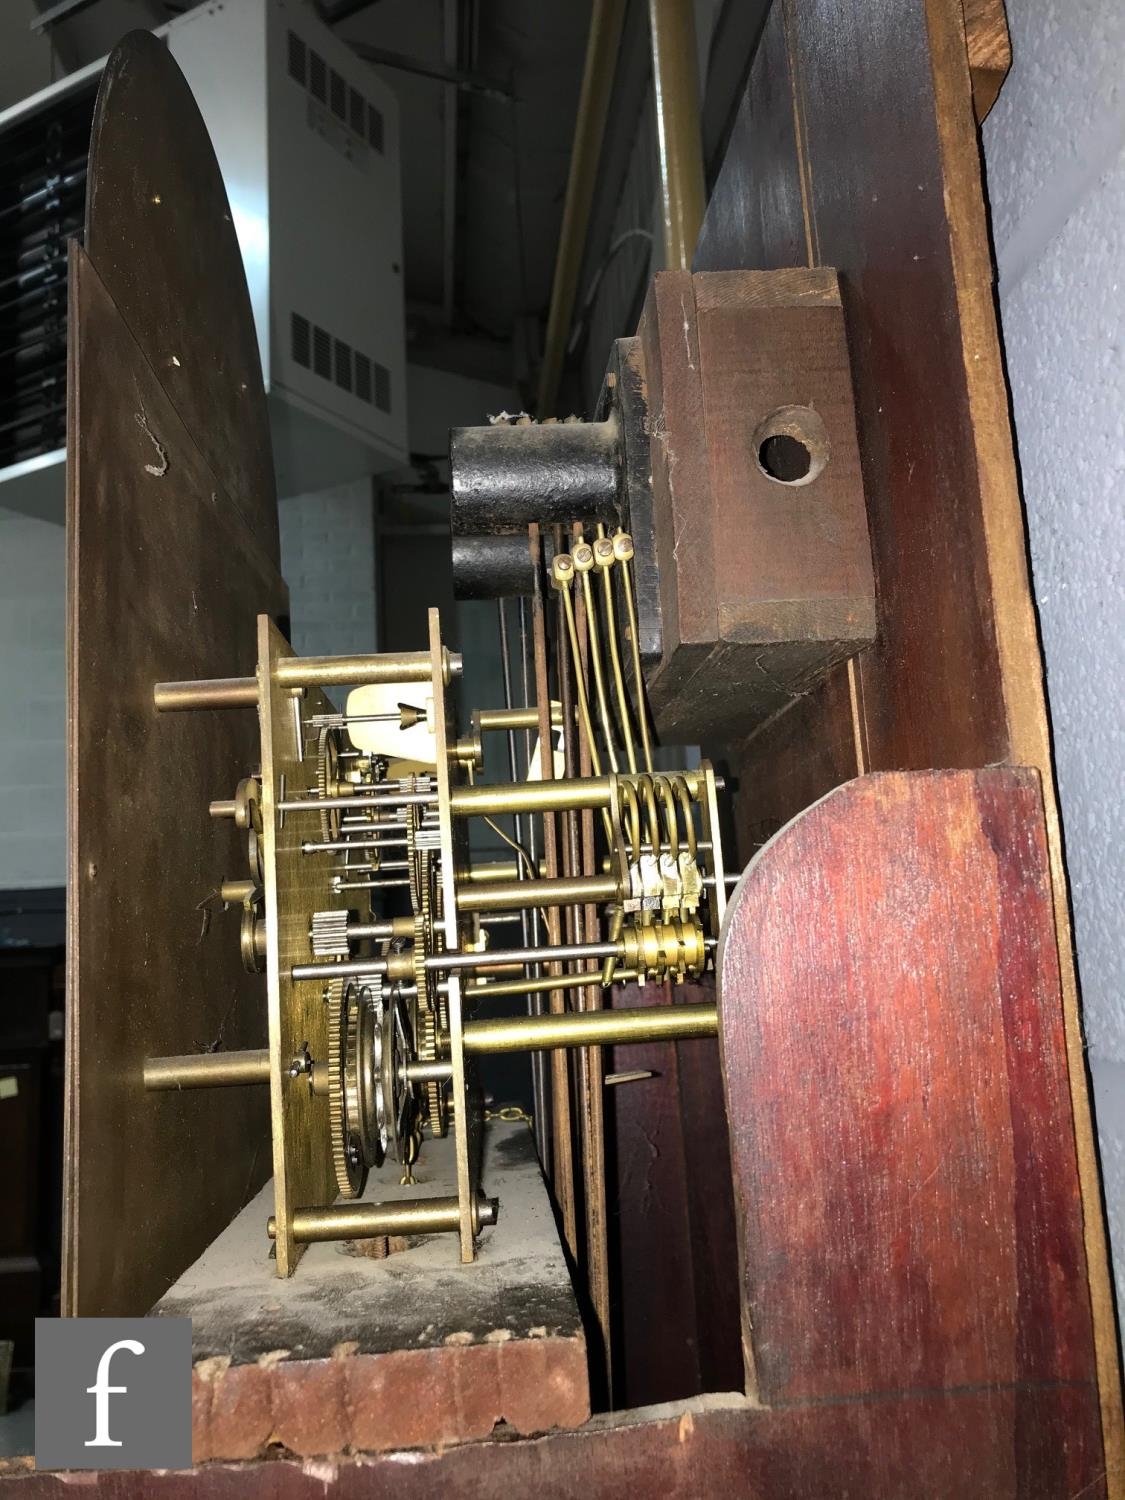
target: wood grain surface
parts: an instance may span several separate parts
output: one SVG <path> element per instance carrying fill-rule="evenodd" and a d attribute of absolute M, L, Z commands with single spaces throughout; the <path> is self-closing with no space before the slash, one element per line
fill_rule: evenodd
<path fill-rule="evenodd" d="M 214 476 L 227 504 L 253 533 L 267 558 L 279 567 L 279 527 L 270 431 L 257 337 L 233 215 L 211 141 L 188 84 L 164 42 L 147 31 L 131 31 L 111 53 L 103 72 L 91 136 L 85 246 L 109 292 Z"/>
<path fill-rule="evenodd" d="M 840 273 L 855 383 L 860 450 L 872 537 L 879 611 L 879 641 L 846 670 L 753 736 L 737 756 L 739 827 L 752 835 L 775 829 L 806 802 L 859 770 L 986 765 L 1005 761 L 1034 766 L 1042 778 L 1064 1002 L 1064 1013 L 1109 1474 L 1116 1493 L 1125 1493 L 1125 1441 L 1116 1325 L 1087 1089 L 1041 655 L 1027 569 L 1026 546 L 993 298 L 993 280 L 965 26 L 960 0 L 841 6 L 829 0 L 776 0 L 697 247 L 696 270 L 829 264 Z"/>
<path fill-rule="evenodd" d="M 652 500 L 660 583 L 663 655 L 646 674 L 649 703 L 659 734 L 669 744 L 740 737 L 810 691 L 832 668 L 874 639 L 874 588 L 856 436 L 847 345 L 836 277 L 832 271 L 783 269 L 769 272 L 658 273 L 650 290 L 640 328 L 651 428 Z M 810 477 L 791 484 L 769 475 L 759 458 L 765 435 L 784 412 L 794 435 L 807 434 Z"/>
<path fill-rule="evenodd" d="M 972 82 L 973 101 L 977 120 L 982 122 L 991 109 L 1011 66 L 1012 52 L 1004 0 L 962 0 L 967 54 Z"/>
<path fill-rule="evenodd" d="M 207 815 L 209 799 L 229 796 L 259 758 L 257 724 L 252 709 L 157 715 L 151 694 L 155 681 L 254 673 L 256 612 L 284 612 L 287 592 L 271 561 L 241 524 L 84 251 L 72 246 L 70 308 L 71 407 L 68 464 L 68 776 L 67 1140 L 64 1311 L 82 1315 L 141 1315 L 261 1185 L 269 1171 L 268 1115 L 264 1090 L 236 1089 L 147 1094 L 141 1072 L 145 1056 L 262 1046 L 266 1037 L 264 982 L 244 972 L 239 957 L 238 912 L 220 910 L 220 882 L 248 875 L 245 835 Z"/>
<path fill-rule="evenodd" d="M 217 1500 L 402 1500 L 509 1494 L 548 1500 L 619 1500 L 623 1496 L 692 1500 L 712 1493 L 754 1500 L 852 1500 L 947 1500 L 1058 1500 L 1062 1497 L 1101 1500 L 1105 1485 L 1089 1477 L 1096 1454 L 1082 1448 L 1089 1394 L 1063 1387 L 1036 1391 L 1028 1402 L 1028 1417 L 1051 1428 L 1072 1424 L 1074 1436 L 1060 1462 L 1017 1487 L 1010 1466 L 1011 1392 L 986 1390 L 885 1401 L 868 1406 L 850 1403 L 773 1411 L 751 1407 L 741 1397 L 713 1397 L 592 1422 L 574 1432 L 437 1449 L 300 1462 L 281 1457 L 267 1464 L 211 1465 L 184 1473 L 163 1473 L 154 1492 L 152 1475 L 135 1472 L 88 1474 L 82 1493 L 114 1500 L 141 1500 L 157 1492 L 165 1500 L 204 1496 Z M 74 1475 L 29 1475 L 15 1494 L 69 1500 L 74 1492 Z"/>
<path fill-rule="evenodd" d="M 621 1353 L 615 1372 L 615 1406 L 635 1406 L 742 1387 L 737 1248 L 728 1146 L 723 1123 L 722 1085 L 717 1043 L 704 1039 L 680 1043 L 648 1043 L 614 1048 L 607 1071 L 645 1070 L 653 1076 L 609 1089 L 606 1102 L 609 1224 L 614 1343 Z M 675 987 L 655 983 L 619 986 L 612 999 L 615 1006 L 653 1006 L 713 999 L 713 983 Z"/>
<path fill-rule="evenodd" d="M 264 1237 L 265 1219 L 274 1207 L 269 1183 L 157 1304 L 156 1315 L 192 1319 L 194 1462 L 268 1457 L 272 1443 L 305 1457 L 470 1441 L 489 1436 L 498 1421 L 523 1434 L 577 1426 L 589 1417 L 586 1342 L 572 1284 L 529 1128 L 524 1123 L 495 1121 L 487 1126 L 485 1148 L 489 1187 L 501 1200 L 499 1220 L 482 1234 L 478 1262 L 470 1273 L 459 1265 L 455 1234 L 397 1240 L 392 1254 L 373 1260 L 359 1243 L 317 1243 L 307 1247 L 296 1276 L 279 1282 Z M 400 1185 L 397 1164 L 387 1161 L 369 1180 L 366 1197 L 380 1203 L 456 1193 L 456 1145 L 449 1135 L 427 1142 L 416 1169 L 419 1186 Z"/>
<path fill-rule="evenodd" d="M 788 825 L 748 869 L 734 895 L 720 951 L 720 1030 L 744 1281 L 748 1379 L 764 1404 L 885 1397 L 989 1386 L 1012 1390 L 1011 1448 L 1018 1478 L 1042 1475 L 1054 1463 L 1063 1482 L 1070 1433 L 1026 1422 L 1027 1390 L 1055 1383 L 1086 1388 L 1093 1428 L 1076 1437 L 1085 1452 L 1096 1445 L 1096 1376 L 1046 843 L 1038 779 L 1033 771 L 999 769 L 867 776 L 839 788 Z"/>

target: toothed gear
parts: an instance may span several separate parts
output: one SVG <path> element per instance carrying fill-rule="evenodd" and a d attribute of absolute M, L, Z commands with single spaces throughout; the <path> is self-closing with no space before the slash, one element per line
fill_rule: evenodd
<path fill-rule="evenodd" d="M 345 1135 L 357 1145 L 363 1169 L 382 1164 L 388 1144 L 388 1124 L 381 1086 L 382 1072 L 382 1032 L 383 1010 L 381 979 L 377 977 L 360 989 L 355 1001 L 345 1012 L 346 1038 L 344 1058 L 344 1077 Z"/>
<path fill-rule="evenodd" d="M 448 1127 L 447 1095 L 444 1085 L 435 1079 L 426 1083 L 424 1089 L 428 1116 L 432 1135 L 445 1137 Z M 421 1014 L 418 1047 L 419 1058 L 426 1061 L 435 1061 L 437 1054 L 437 1026 L 435 1014 L 431 1011 Z"/>
<path fill-rule="evenodd" d="M 348 923 L 352 913 L 346 909 L 314 912 L 311 923 L 310 938 L 313 955 L 319 958 L 348 958 L 350 953 L 347 931 Z"/>
<path fill-rule="evenodd" d="M 318 740 L 317 763 L 317 783 L 319 796 L 323 799 L 338 794 L 338 778 L 339 754 L 341 746 L 339 731 L 330 726 L 321 729 Z M 322 841 L 329 842 L 338 840 L 341 826 L 340 809 L 322 808 L 319 812 Z"/>
<path fill-rule="evenodd" d="M 359 994 L 353 984 L 345 989 L 343 979 L 331 979 L 327 991 L 328 1023 L 329 1116 L 333 1166 L 338 1190 L 342 1197 L 353 1198 L 359 1193 L 366 1175 L 357 1140 L 352 1139 L 349 1131 L 345 1098 L 345 1064 L 347 1041 L 348 1011 L 355 1006 Z"/>

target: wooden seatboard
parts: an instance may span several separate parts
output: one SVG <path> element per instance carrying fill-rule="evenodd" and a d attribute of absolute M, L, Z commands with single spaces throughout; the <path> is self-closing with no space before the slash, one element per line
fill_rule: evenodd
<path fill-rule="evenodd" d="M 275 566 L 241 523 L 83 250 L 71 245 L 69 302 L 71 379 L 68 466 L 68 891 L 66 1163 L 63 1305 L 66 1314 L 141 1315 L 263 1183 L 270 1170 L 265 1091 L 238 1088 L 148 1094 L 141 1071 L 146 1056 L 262 1046 L 266 1036 L 264 982 L 244 972 L 239 955 L 239 913 L 219 909 L 219 884 L 248 874 L 245 834 L 208 816 L 208 800 L 228 796 L 259 759 L 257 727 L 252 709 L 158 715 L 151 696 L 155 682 L 254 673 L 254 617 L 287 610 L 287 593 Z"/>
<path fill-rule="evenodd" d="M 209 1466 L 159 1476 L 160 1494 L 170 1500 L 204 1496 L 217 1500 L 427 1500 L 439 1492 L 452 1500 L 502 1493 L 546 1500 L 619 1500 L 623 1496 L 684 1500 L 715 1494 L 757 1500 L 824 1500 L 834 1496 L 879 1500 L 998 1500 L 1058 1500 L 1062 1497 L 1101 1500 L 1105 1493 L 1098 1447 L 1083 1446 L 1094 1401 L 1089 1391 L 1059 1386 L 1029 1392 L 1024 1409 L 1028 1425 L 1072 1434 L 1042 1473 L 1013 1477 L 1010 1447 L 1014 1393 L 992 1389 L 772 1410 L 755 1407 L 740 1396 L 719 1395 L 596 1420 L 573 1432 L 382 1454 L 361 1454 L 311 1462 L 279 1457 L 262 1464 Z M 88 1473 L 83 1493 L 109 1500 L 144 1500 L 154 1492 L 151 1473 Z M 74 1475 L 28 1474 L 20 1493 L 52 1500 L 73 1500 Z"/>

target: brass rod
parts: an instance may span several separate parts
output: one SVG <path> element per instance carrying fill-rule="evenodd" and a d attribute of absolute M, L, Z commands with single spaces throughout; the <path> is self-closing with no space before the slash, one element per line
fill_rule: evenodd
<path fill-rule="evenodd" d="M 651 773 L 653 769 L 652 750 L 645 687 L 640 655 L 638 618 L 632 582 L 631 563 L 627 562 L 622 567 L 621 573 L 626 602 L 631 654 L 637 697 L 637 715 L 640 731 L 646 772 Z"/>
<path fill-rule="evenodd" d="M 538 392 L 538 414 L 541 418 L 551 415 L 556 401 L 586 244 L 591 207 L 609 110 L 625 9 L 624 0 L 595 0 L 591 18 L 554 275 Z"/>
<path fill-rule="evenodd" d="M 580 719 L 590 752 L 591 761 L 595 774 L 600 776 L 601 766 L 593 730 L 586 687 L 582 669 L 570 581 L 563 581 L 559 590 L 562 600 L 575 668 L 577 699 Z"/>
<path fill-rule="evenodd" d="M 665 270 L 689 270 L 702 221 L 705 202 L 697 55 L 693 6 L 690 0 L 649 0 L 653 81 L 657 128 Z"/>
<path fill-rule="evenodd" d="M 605 619 L 605 629 L 608 640 L 612 671 L 629 772 L 636 775 L 637 763 L 632 728 L 617 635 L 617 625 L 610 566 L 602 566 L 600 570 L 603 581 L 602 593 Z M 604 529 L 599 525 L 599 534 Z"/>
<path fill-rule="evenodd" d="M 347 927 L 347 934 L 350 939 L 383 939 L 397 937 L 413 937 L 415 928 L 414 919 L 410 917 L 395 917 L 387 920 L 367 922 L 351 921 Z"/>
<path fill-rule="evenodd" d="M 257 889 L 256 883 L 250 879 L 241 879 L 237 880 L 225 881 L 220 885 L 220 898 L 226 905 L 239 905 L 252 897 Z"/>
<path fill-rule="evenodd" d="M 600 984 L 600 975 L 596 970 L 578 973 L 568 972 L 564 974 L 484 982 L 468 986 L 463 993 L 472 998 L 501 997 L 545 992 L 553 988 L 578 989 L 589 986 L 592 979 Z M 625 968 L 616 970 L 615 982 L 625 983 L 639 978 L 635 969 Z"/>
<path fill-rule="evenodd" d="M 478 711 L 476 719 L 481 731 L 499 731 L 537 729 L 539 725 L 538 709 L 534 706 L 483 710 Z M 561 705 L 552 702 L 551 709 L 551 727 L 561 727 L 563 721 Z"/>
<path fill-rule="evenodd" d="M 459 884 L 468 885 L 497 881 L 514 880 L 518 878 L 519 867 L 516 861 L 500 861 L 474 866 L 459 876 Z"/>
<path fill-rule="evenodd" d="M 562 905 L 578 901 L 593 902 L 619 899 L 620 893 L 619 883 L 615 876 L 599 875 L 587 877 L 560 877 L 552 880 L 542 879 L 531 881 L 495 881 L 458 888 L 458 909 L 467 912 L 478 912 L 522 910 L 537 906 Z"/>
<path fill-rule="evenodd" d="M 648 1006 L 555 1014 L 468 1020 L 463 1027 L 463 1042 L 466 1053 L 503 1053 L 573 1047 L 627 1045 L 633 1043 L 713 1037 L 717 1034 L 717 1006 L 714 1002 L 664 1006 Z"/>
<path fill-rule="evenodd" d="M 568 1061 L 562 1053 L 550 1057 L 550 1164 L 552 1188 L 562 1221 L 564 1237 L 572 1257 L 577 1253 L 577 1225 Z M 550 721 L 551 713 L 546 615 L 543 588 L 543 559 L 541 531 L 537 522 L 529 525 L 529 546 L 533 569 L 532 630 L 536 701 L 540 718 L 539 732 L 541 753 L 540 775 L 545 786 L 554 780 L 554 759 Z M 549 806 L 542 815 L 545 872 L 548 879 L 559 876 L 558 829 L 554 812 Z M 559 908 L 549 907 L 545 913 L 550 945 L 559 945 L 562 933 Z M 561 988 L 551 989 L 548 997 L 549 1013 L 563 1010 L 566 996 Z M 561 961 L 548 965 L 553 976 L 562 973 Z"/>
<path fill-rule="evenodd" d="M 626 944 L 622 942 L 592 942 L 473 952 L 449 952 L 429 955 L 423 960 L 426 971 L 447 972 L 466 970 L 492 970 L 517 965 L 600 959 L 610 956 L 622 957 L 626 956 Z M 331 961 L 293 965 L 290 972 L 293 982 L 374 975 L 388 975 L 393 978 L 410 974 L 410 955 L 393 954 L 388 958 L 375 958 Z"/>
<path fill-rule="evenodd" d="M 460 1225 L 459 1204 L 456 1196 L 407 1199 L 379 1204 L 346 1202 L 331 1207 L 297 1209 L 291 1214 L 290 1225 L 293 1237 L 298 1243 L 365 1238 L 458 1232 Z M 473 1206 L 474 1229 L 496 1223 L 499 1204 L 480 1195 Z M 271 1239 L 276 1238 L 276 1219 L 271 1215 L 267 1223 L 267 1233 Z"/>
<path fill-rule="evenodd" d="M 453 788 L 449 805 L 454 816 L 493 815 L 517 812 L 564 811 L 570 809 L 611 807 L 613 795 L 613 780 L 609 777 L 596 776 L 562 781 L 550 780 Z"/>
<path fill-rule="evenodd" d="M 256 707 L 258 703 L 258 682 L 256 677 L 163 682 L 154 685 L 153 696 L 156 709 L 161 712 L 246 707 Z"/>
<path fill-rule="evenodd" d="M 610 770 L 615 773 L 619 770 L 614 738 L 610 719 L 602 659 L 589 570 L 583 570 L 580 574 L 589 647 L 589 657 L 592 664 L 598 710 Z M 575 669 L 581 673 L 580 662 Z"/>
<path fill-rule="evenodd" d="M 235 799 L 214 799 L 209 804 L 209 816 L 214 819 L 236 818 L 237 810 L 237 804 Z"/>
<path fill-rule="evenodd" d="M 431 1061 L 415 1061 L 407 1063 L 402 1070 L 407 1082 L 414 1084 L 432 1082 L 446 1082 L 452 1078 L 452 1062 L 447 1058 Z"/>
<path fill-rule="evenodd" d="M 419 793 L 415 792 L 376 797 L 370 795 L 306 798 L 298 798 L 279 802 L 276 807 L 282 812 L 317 811 L 328 809 L 364 809 L 392 805 L 396 807 L 409 805 L 428 806 L 438 803 L 437 793 Z"/>
<path fill-rule="evenodd" d="M 432 659 L 428 651 L 367 655 L 281 658 L 276 664 L 274 674 L 279 685 L 289 687 L 400 684 L 429 682 L 432 675 Z M 443 649 L 443 676 L 446 684 L 461 671 L 461 656 Z"/>
<path fill-rule="evenodd" d="M 154 1091 L 269 1083 L 269 1049 L 206 1053 L 149 1058 L 144 1061 L 143 1077 L 145 1090 Z"/>

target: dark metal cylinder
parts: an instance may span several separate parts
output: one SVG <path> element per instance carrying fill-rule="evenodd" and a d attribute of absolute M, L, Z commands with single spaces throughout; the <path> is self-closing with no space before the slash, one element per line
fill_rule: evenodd
<path fill-rule="evenodd" d="M 480 600 L 499 599 L 531 594 L 534 586 L 533 573 L 526 531 L 497 535 L 454 535 L 452 539 L 452 557 L 454 596 L 460 600 Z"/>
<path fill-rule="evenodd" d="M 529 522 L 569 524 L 574 521 L 618 522 L 621 487 L 621 451 L 619 425 L 615 415 L 606 421 L 492 426 L 453 429 L 450 438 L 451 486 L 451 525 L 454 536 L 480 536 L 525 532 Z"/>

